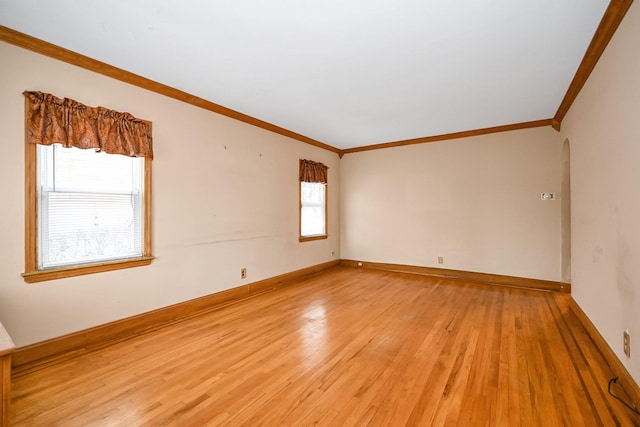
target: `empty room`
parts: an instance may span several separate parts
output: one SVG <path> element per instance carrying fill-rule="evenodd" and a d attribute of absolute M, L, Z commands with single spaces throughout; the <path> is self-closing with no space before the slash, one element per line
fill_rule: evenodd
<path fill-rule="evenodd" d="M 405 0 L 303 1 L 76 1 L 0 0 L 0 178 L 4 183 L 0 219 L 0 426 L 359 426 L 363 425 L 410 426 L 640 426 L 640 6 L 628 0 L 418 2 Z"/>

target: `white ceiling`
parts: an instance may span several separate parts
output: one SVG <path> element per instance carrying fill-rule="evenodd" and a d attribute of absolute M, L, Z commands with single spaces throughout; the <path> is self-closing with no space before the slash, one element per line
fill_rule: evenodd
<path fill-rule="evenodd" d="M 550 118 L 553 117 L 578 67 L 609 2 L 602 0 L 454 0 L 175 0 L 0 0 L 0 24 L 184 91 L 341 149 Z"/>

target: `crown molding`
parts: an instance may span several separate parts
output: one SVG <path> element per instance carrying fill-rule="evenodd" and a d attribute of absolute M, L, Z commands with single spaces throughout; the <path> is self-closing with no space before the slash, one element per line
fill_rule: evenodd
<path fill-rule="evenodd" d="M 0 40 L 43 55 L 98 73 L 189 104 L 264 129 L 338 154 L 340 158 L 349 153 L 455 139 L 528 128 L 550 126 L 559 131 L 562 121 L 587 80 L 632 3 L 634 0 L 611 0 L 577 71 L 556 113 L 554 118 L 499 126 L 410 139 L 343 149 L 338 148 L 206 100 L 193 95 L 69 50 L 0 25 Z"/>
<path fill-rule="evenodd" d="M 554 128 L 559 131 L 562 121 L 584 85 L 589 77 L 625 15 L 634 0 L 611 0 L 603 16 L 591 42 L 573 79 L 554 117 Z"/>
<path fill-rule="evenodd" d="M 281 135 L 336 153 L 340 153 L 340 149 L 286 129 L 206 100 L 185 92 L 94 59 L 3 26 L 0 26 L 0 40 L 8 43 L 82 68 L 183 102 Z"/>
<path fill-rule="evenodd" d="M 552 126 L 552 119 L 545 119 L 541 120 L 491 127 L 431 136 L 385 143 L 358 147 L 342 150 L 341 155 L 350 153 L 373 150 L 403 146 L 456 139 L 468 137 L 495 133 L 523 129 L 548 126 Z"/>

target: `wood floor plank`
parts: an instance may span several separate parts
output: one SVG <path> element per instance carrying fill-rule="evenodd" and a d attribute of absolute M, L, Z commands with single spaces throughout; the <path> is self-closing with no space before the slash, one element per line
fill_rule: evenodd
<path fill-rule="evenodd" d="M 259 295 L 91 352 L 43 364 L 41 368 L 12 377 L 11 423 L 16 426 L 125 426 L 282 425 L 541 426 L 639 426 L 640 418 L 606 394 L 607 381 L 614 375 L 569 307 L 569 296 L 540 291 L 495 287 L 403 273 L 336 267 L 286 287 Z"/>

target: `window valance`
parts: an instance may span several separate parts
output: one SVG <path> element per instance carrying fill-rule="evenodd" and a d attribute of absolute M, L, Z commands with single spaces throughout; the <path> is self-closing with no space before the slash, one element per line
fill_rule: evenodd
<path fill-rule="evenodd" d="M 119 154 L 127 156 L 153 158 L 151 122 L 139 119 L 126 112 L 119 112 L 100 107 L 90 107 L 68 98 L 61 99 L 50 94 L 33 91 L 25 91 L 26 103 L 26 137 L 28 143 L 47 145 L 59 143 L 66 147 L 75 147 L 83 149 L 93 148 L 111 154 Z"/>
<path fill-rule="evenodd" d="M 299 181 L 304 182 L 323 183 L 327 183 L 327 175 L 328 167 L 322 163 L 309 160 L 300 159 L 299 170 Z"/>

